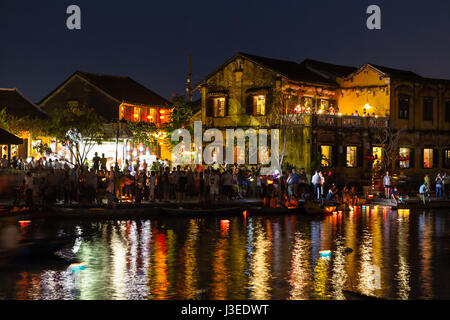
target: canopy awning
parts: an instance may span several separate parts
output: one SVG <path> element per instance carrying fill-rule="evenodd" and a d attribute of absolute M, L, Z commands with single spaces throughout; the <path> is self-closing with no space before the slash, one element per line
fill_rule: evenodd
<path fill-rule="evenodd" d="M 19 145 L 23 144 L 23 140 L 20 138 L 0 128 L 0 145 Z"/>

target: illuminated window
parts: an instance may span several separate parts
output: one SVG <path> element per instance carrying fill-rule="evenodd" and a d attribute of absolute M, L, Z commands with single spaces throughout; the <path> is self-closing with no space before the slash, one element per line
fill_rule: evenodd
<path fill-rule="evenodd" d="M 357 166 L 357 147 L 355 146 L 348 146 L 346 152 L 346 161 L 347 167 L 352 168 L 358 167 Z"/>
<path fill-rule="evenodd" d="M 409 119 L 410 97 L 409 99 L 409 96 L 401 95 L 400 94 L 399 98 L 399 119 Z"/>
<path fill-rule="evenodd" d="M 423 152 L 423 167 L 426 168 L 433 168 L 433 149 L 424 149 Z"/>
<path fill-rule="evenodd" d="M 319 110 L 322 112 L 328 112 L 329 106 L 329 101 L 324 99 L 321 99 L 320 102 Z"/>
<path fill-rule="evenodd" d="M 331 167 L 332 165 L 332 147 L 328 145 L 322 145 L 321 148 L 321 166 L 324 167 Z"/>
<path fill-rule="evenodd" d="M 214 105 L 215 117 L 225 117 L 226 101 L 226 99 L 224 98 L 218 98 L 214 99 Z"/>
<path fill-rule="evenodd" d="M 67 105 L 69 109 L 73 111 L 78 109 L 79 107 L 79 101 L 75 100 L 71 100 L 67 102 Z"/>
<path fill-rule="evenodd" d="M 133 120 L 133 121 L 138 122 L 140 121 L 140 108 L 138 107 L 134 107 Z"/>
<path fill-rule="evenodd" d="M 304 108 L 308 109 L 308 108 L 312 109 L 313 107 L 313 99 L 312 97 L 308 97 L 304 96 L 303 98 L 302 96 L 302 104 L 304 107 Z"/>
<path fill-rule="evenodd" d="M 399 155 L 400 159 L 399 163 L 399 167 L 403 169 L 408 168 L 410 168 L 410 164 L 411 150 L 408 148 L 400 148 L 399 151 Z"/>
<path fill-rule="evenodd" d="M 264 95 L 254 96 L 255 114 L 256 115 L 265 115 L 266 98 Z"/>
<path fill-rule="evenodd" d="M 372 150 L 372 154 L 375 158 L 375 160 L 373 162 L 373 168 L 380 168 L 381 166 L 382 155 L 383 151 L 382 147 L 373 147 Z"/>

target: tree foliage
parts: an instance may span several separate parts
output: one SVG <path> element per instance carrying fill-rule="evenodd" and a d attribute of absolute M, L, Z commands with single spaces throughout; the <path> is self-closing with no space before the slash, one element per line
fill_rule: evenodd
<path fill-rule="evenodd" d="M 33 117 L 28 116 L 22 117 L 18 117 L 9 113 L 6 108 L 5 108 L 0 111 L 0 127 L 5 130 L 15 135 L 20 135 L 26 132 L 30 134 L 33 139 L 37 138 L 43 134 L 42 125 L 43 120 Z"/>
<path fill-rule="evenodd" d="M 170 117 L 170 121 L 165 125 L 164 129 L 168 135 L 168 142 L 170 147 L 173 147 L 171 140 L 172 134 L 175 130 L 182 129 L 182 128 L 188 130 L 193 135 L 193 124 L 191 120 L 195 110 L 196 104 L 192 102 L 187 101 L 183 95 L 175 95 L 172 100 L 174 108 L 173 109 Z"/>
<path fill-rule="evenodd" d="M 49 117 L 43 124 L 43 129 L 47 136 L 55 137 L 58 142 L 66 146 L 74 159 L 73 164 L 83 165 L 87 159 L 89 153 L 96 144 L 101 144 L 105 134 L 105 130 L 106 120 L 97 114 L 94 109 L 85 107 L 77 108 L 71 108 L 67 107 L 63 109 L 56 109 L 49 113 Z"/>
<path fill-rule="evenodd" d="M 132 122 L 128 122 L 127 125 L 128 129 L 130 130 L 133 135 L 133 138 L 134 142 L 139 143 L 143 143 L 144 145 L 153 146 L 157 143 L 157 139 L 153 135 L 159 131 L 154 123 L 139 122 L 139 123 Z"/>

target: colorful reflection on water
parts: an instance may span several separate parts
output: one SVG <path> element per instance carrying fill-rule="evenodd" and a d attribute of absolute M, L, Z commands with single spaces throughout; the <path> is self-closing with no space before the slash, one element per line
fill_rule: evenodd
<path fill-rule="evenodd" d="M 108 299 L 151 299 L 156 300 L 179 299 L 251 299 L 255 300 L 276 299 L 302 300 L 307 299 L 346 299 L 345 290 L 391 299 L 450 299 L 450 217 L 446 211 L 418 212 L 407 210 L 392 211 L 387 208 L 356 207 L 352 212 L 335 213 L 321 220 L 295 216 L 254 216 L 246 214 L 241 217 L 188 219 L 162 218 L 144 221 L 85 222 L 80 224 L 58 221 L 41 225 L 33 222 L 25 227 L 17 226 L 22 238 L 54 236 L 58 233 L 95 235 L 91 238 L 79 238 L 75 246 L 79 247 L 75 262 L 43 261 L 19 268 L 3 268 L 0 272 L 0 299 L 80 299 L 85 300 Z M 88 267 L 77 272 L 69 272 L 69 264 L 83 262 Z M 326 250 L 332 250 L 330 257 Z"/>

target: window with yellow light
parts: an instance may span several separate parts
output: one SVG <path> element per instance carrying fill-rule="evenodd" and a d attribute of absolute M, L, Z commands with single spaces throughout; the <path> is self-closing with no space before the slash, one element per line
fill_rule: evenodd
<path fill-rule="evenodd" d="M 321 148 L 321 166 L 324 167 L 330 167 L 332 163 L 331 158 L 332 160 L 332 147 L 328 145 L 322 145 Z"/>
<path fill-rule="evenodd" d="M 266 103 L 266 97 L 263 95 L 259 95 L 254 97 L 255 112 L 255 115 L 265 115 Z"/>

